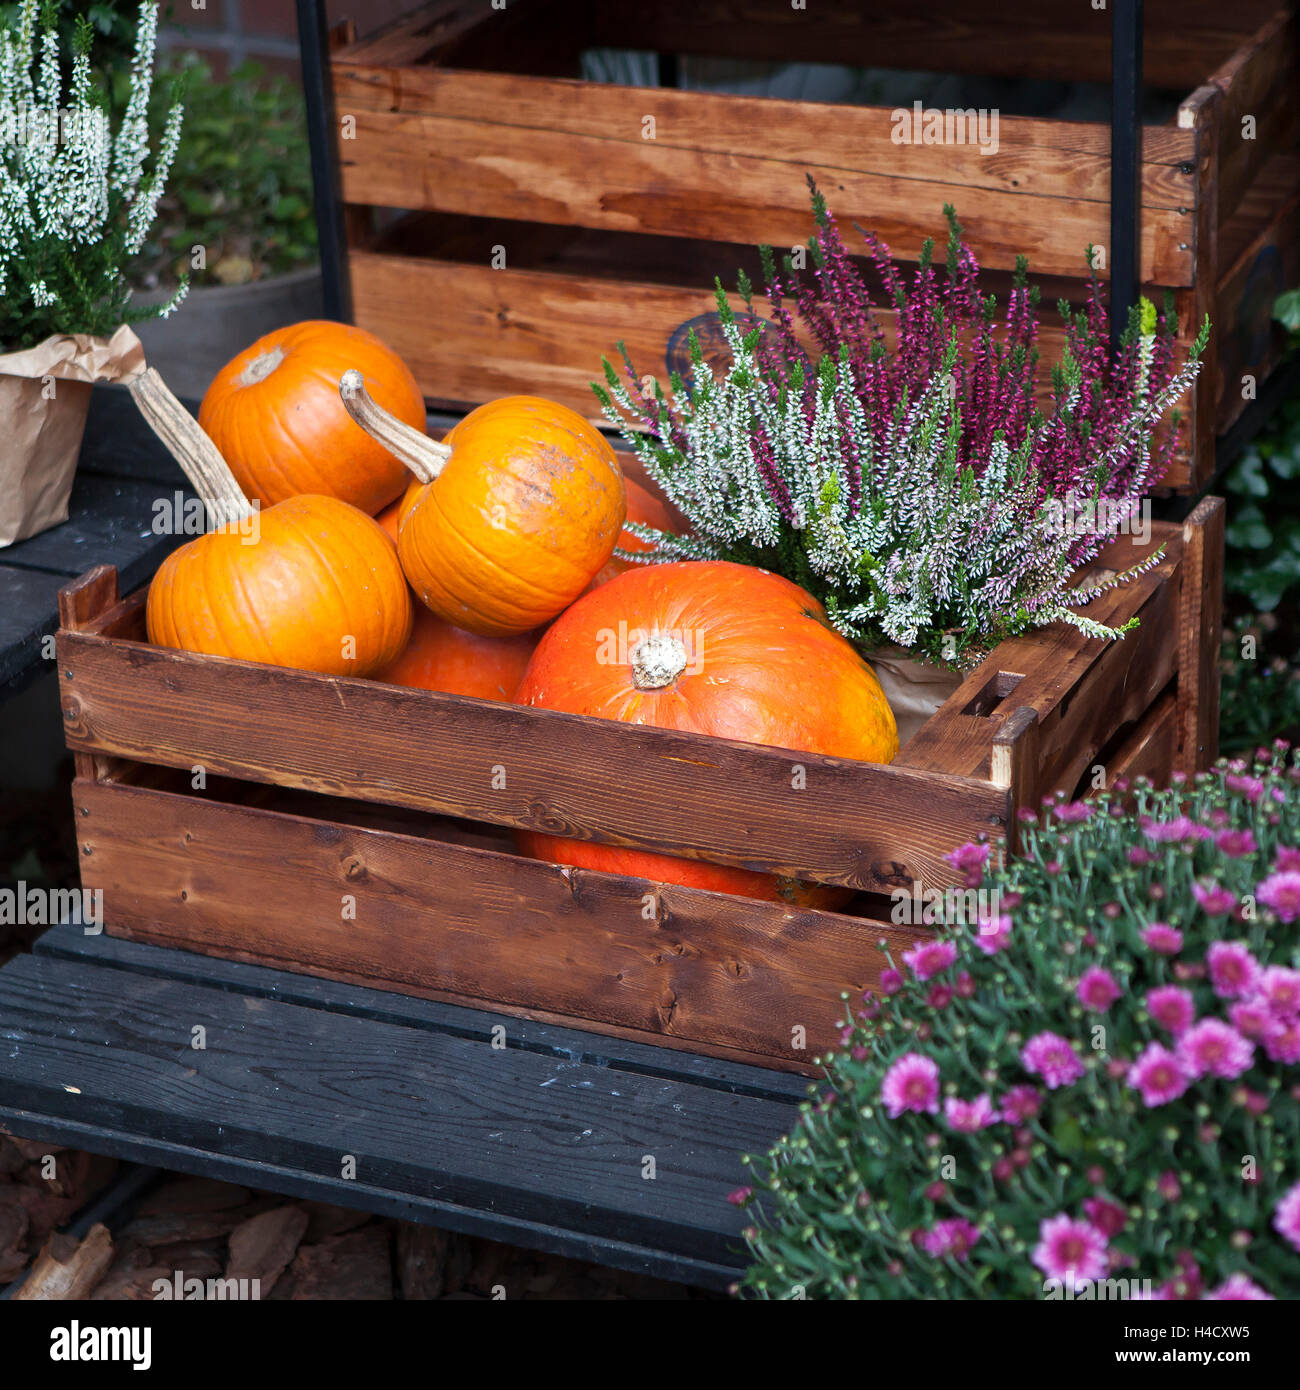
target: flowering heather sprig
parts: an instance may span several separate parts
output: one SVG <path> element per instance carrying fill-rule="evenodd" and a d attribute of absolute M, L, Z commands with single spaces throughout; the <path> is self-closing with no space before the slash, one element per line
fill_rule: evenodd
<path fill-rule="evenodd" d="M 0 349 L 25 348 L 54 333 L 109 334 L 120 324 L 171 313 L 186 295 L 187 282 L 165 304 L 131 309 L 124 267 L 144 244 L 177 147 L 183 111 L 179 101 L 171 107 L 151 170 L 144 172 L 149 153 L 148 113 L 158 6 L 141 3 L 127 107 L 116 139 L 90 76 L 91 26 L 79 15 L 65 108 L 55 11 L 48 12 L 42 32 L 37 32 L 38 0 L 23 0 L 16 25 L 0 38 Z"/>
<path fill-rule="evenodd" d="M 1062 798 L 1025 823 L 1017 855 L 982 865 L 983 887 L 998 894 L 1014 927 L 1003 950 L 985 954 L 972 923 L 940 927 L 936 940 L 949 950 L 890 963 L 890 987 L 855 1004 L 827 1068 L 830 1092 L 804 1106 L 791 1136 L 750 1164 L 747 1236 L 754 1260 L 740 1291 L 758 1298 L 1064 1298 L 1083 1281 L 1110 1280 L 1089 1297 L 1217 1298 L 1300 1297 L 1300 923 L 1269 906 L 1259 890 L 1278 875 L 1300 873 L 1300 761 L 1277 747 L 1251 767 L 1225 764 L 1160 793 L 1144 782 L 1097 798 L 1087 819 Z M 1192 890 L 1212 880 L 1235 899 L 1229 912 L 1208 912 Z"/>
<path fill-rule="evenodd" d="M 1055 409 L 1046 416 L 1033 405 L 1037 350 L 1036 298 L 1019 266 L 1002 325 L 994 327 L 995 300 L 978 295 L 978 267 L 951 212 L 946 276 L 941 279 L 926 248 L 909 291 L 880 243 L 868 236 L 873 261 L 897 312 L 896 346 L 888 348 L 865 285 L 815 189 L 814 284 L 780 271 L 764 247 L 770 317 L 745 332 L 717 284 L 718 313 L 732 363 L 722 375 L 711 370 L 691 335 L 692 385 L 674 373 L 666 396 L 657 382 L 648 399 L 626 354 L 622 374 L 606 361 L 604 386 L 594 386 L 604 411 L 691 525 L 684 538 L 633 525 L 653 549 L 630 557 L 648 563 L 690 558 L 724 558 L 771 568 L 814 592 L 839 630 L 868 648 L 894 642 L 946 661 L 1033 627 L 1064 620 L 1093 637 L 1121 635 L 1073 611 L 1160 558 L 1158 554 L 1102 585 L 1079 588 L 1072 575 L 1098 553 L 1163 472 L 1174 433 L 1153 449 L 1153 432 L 1195 378 L 1203 336 L 1179 371 L 1173 370 L 1173 309 L 1136 308 L 1120 356 L 1108 352 L 1106 313 L 1095 275 L 1085 313 L 1066 313 L 1067 350 L 1054 374 Z M 801 335 L 812 338 L 822 354 L 814 361 Z"/>

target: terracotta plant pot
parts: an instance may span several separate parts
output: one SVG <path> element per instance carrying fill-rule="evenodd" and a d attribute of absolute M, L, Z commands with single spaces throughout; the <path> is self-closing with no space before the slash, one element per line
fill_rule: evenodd
<path fill-rule="evenodd" d="M 131 329 L 123 325 L 108 339 L 79 335 L 54 335 L 29 349 L 0 355 L 0 475 L 0 549 L 65 521 L 93 382 L 120 380 L 143 368 L 143 349 Z"/>

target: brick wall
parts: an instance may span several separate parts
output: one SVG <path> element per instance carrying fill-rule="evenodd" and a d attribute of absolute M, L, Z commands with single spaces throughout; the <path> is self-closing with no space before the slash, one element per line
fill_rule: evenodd
<path fill-rule="evenodd" d="M 282 73 L 298 81 L 299 73 L 295 0 L 169 0 L 163 0 L 160 46 L 172 49 L 192 49 L 204 55 L 219 78 L 246 59 L 256 60 L 269 70 Z M 327 21 L 331 25 L 351 16 L 361 33 L 368 33 L 415 7 L 412 0 L 326 0 Z"/>

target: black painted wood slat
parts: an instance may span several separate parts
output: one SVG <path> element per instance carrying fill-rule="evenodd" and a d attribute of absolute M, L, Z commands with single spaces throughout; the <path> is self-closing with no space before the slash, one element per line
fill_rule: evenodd
<path fill-rule="evenodd" d="M 745 1177 L 737 1155 L 765 1148 L 788 1127 L 804 1083 L 776 1077 L 790 1092 L 778 1099 L 741 1092 L 753 1069 L 660 1053 L 655 1049 L 419 1001 L 316 981 L 264 979 L 284 973 L 190 957 L 210 971 L 205 984 L 185 979 L 184 953 L 75 935 L 65 927 L 37 955 L 17 958 L 0 970 L 0 1118 L 17 1132 L 75 1143 L 128 1158 L 349 1204 L 676 1279 L 721 1286 L 743 1262 L 739 1237 L 743 1216 L 724 1199 Z M 501 1024 L 511 1045 L 497 1050 L 490 1041 L 492 1024 Z M 357 1178 L 343 1179 L 340 1166 L 348 1152 L 357 1158 Z M 194 1027 L 206 1028 L 206 1049 L 190 1047 Z M 276 993 L 284 987 L 311 1002 L 290 1002 Z M 643 1176 L 647 1156 L 654 1158 L 655 1178 Z"/>

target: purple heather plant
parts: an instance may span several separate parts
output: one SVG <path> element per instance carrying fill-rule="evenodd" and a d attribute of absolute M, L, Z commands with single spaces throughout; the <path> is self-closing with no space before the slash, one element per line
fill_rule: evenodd
<path fill-rule="evenodd" d="M 1059 1298 L 1254 1299 L 1300 1297 L 1300 798 L 1300 761 L 1284 744 L 1157 792 L 1141 779 L 1084 804 L 1053 801 L 1024 818 L 1021 849 L 1002 863 L 966 845 L 951 857 L 967 881 L 1001 895 L 999 921 L 942 926 L 933 944 L 892 957 L 878 993 L 851 1007 L 839 1052 L 825 1059 L 830 1089 L 803 1106 L 796 1128 L 765 1157 L 750 1160 L 752 1185 L 732 1196 L 756 1215 L 746 1234 L 754 1259 L 739 1291 L 757 1298 Z"/>
<path fill-rule="evenodd" d="M 995 296 L 980 296 L 978 266 L 950 207 L 946 271 L 935 268 L 929 241 L 908 286 L 879 239 L 864 233 L 875 270 L 897 315 L 891 350 L 866 285 L 815 186 L 811 282 L 762 247 L 769 317 L 754 316 L 752 286 L 740 277 L 753 328 L 744 329 L 717 285 L 718 313 L 733 362 L 725 374 L 714 374 L 692 336 L 692 383 L 673 373 L 670 400 L 657 384 L 646 392 L 624 351 L 624 375 L 605 362 L 606 387 L 594 387 L 603 409 L 692 527 L 685 538 L 634 525 L 631 529 L 654 548 L 625 558 L 651 563 L 688 558 L 725 558 L 772 568 L 816 594 L 839 629 L 866 648 L 894 642 L 940 660 L 967 659 L 1007 636 L 1060 619 L 1100 637 L 1120 635 L 1073 611 L 1103 590 L 1076 586 L 1074 572 L 1096 557 L 1163 474 L 1177 438 L 1176 423 L 1157 444 L 1153 435 L 1198 371 L 1208 323 L 1182 366 L 1176 369 L 1173 300 L 1160 313 L 1146 300 L 1134 308 L 1119 355 L 1110 354 L 1105 296 L 1094 273 L 1082 313 L 1062 301 L 1068 347 L 1053 371 L 1053 408 L 1046 414 L 1035 406 L 1039 301 L 1020 259 L 1001 324 Z"/>

